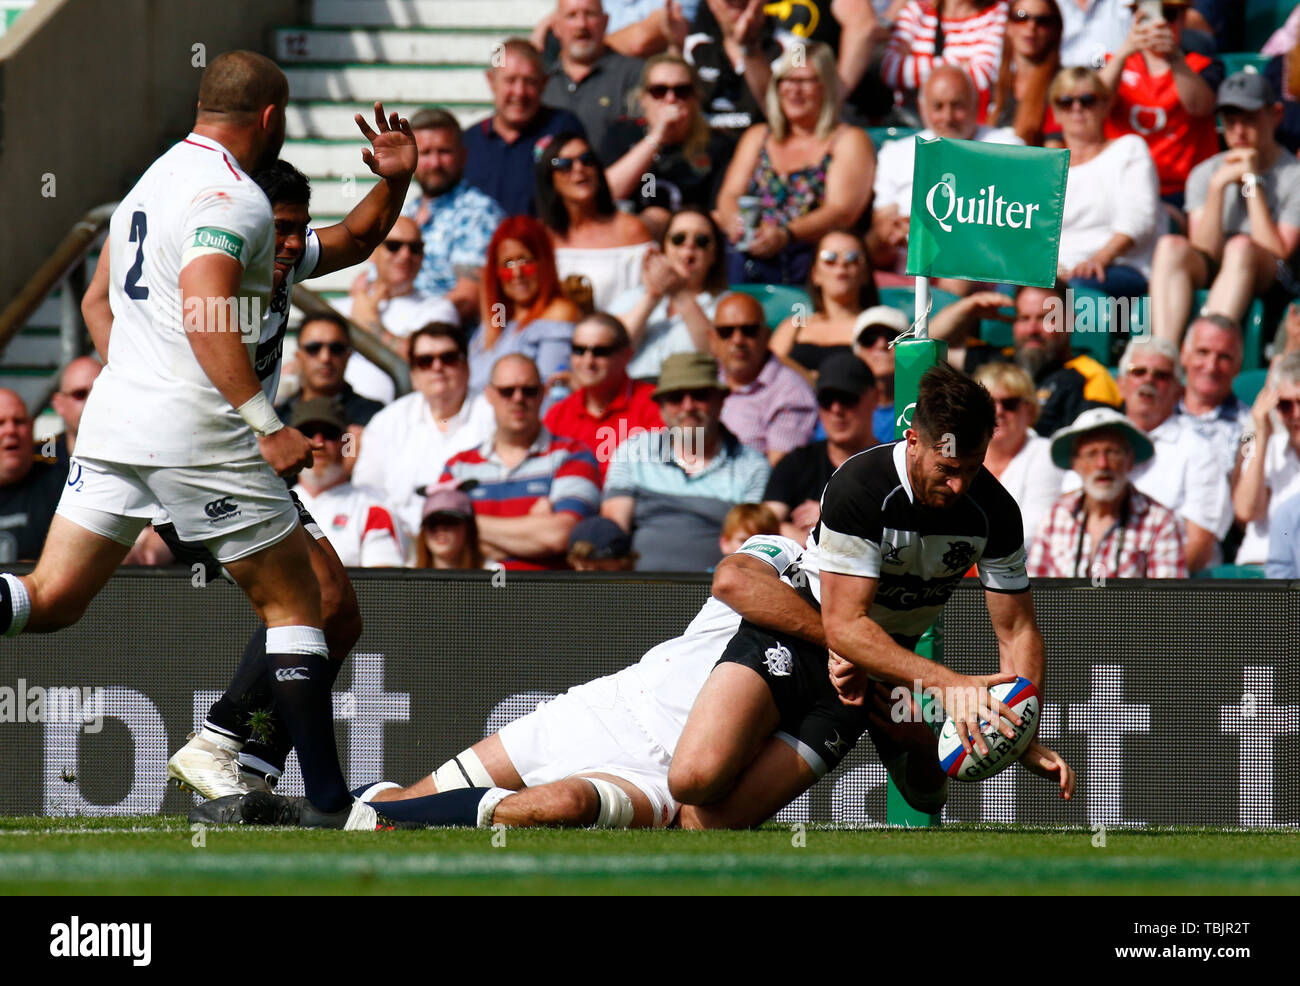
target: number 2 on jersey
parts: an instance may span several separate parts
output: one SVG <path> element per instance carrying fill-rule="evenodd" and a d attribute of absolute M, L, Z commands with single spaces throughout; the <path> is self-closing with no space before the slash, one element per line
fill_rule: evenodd
<path fill-rule="evenodd" d="M 135 300 L 146 300 L 149 295 L 149 288 L 139 284 L 143 266 L 143 245 L 147 232 L 146 214 L 142 211 L 137 211 L 132 214 L 129 242 L 137 243 L 137 253 L 134 263 L 128 272 L 125 283 L 125 290 L 128 297 Z"/>

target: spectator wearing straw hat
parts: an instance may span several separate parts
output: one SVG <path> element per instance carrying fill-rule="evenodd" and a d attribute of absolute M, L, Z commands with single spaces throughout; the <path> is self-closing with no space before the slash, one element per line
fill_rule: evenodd
<path fill-rule="evenodd" d="M 1128 478 L 1135 465 L 1153 459 L 1154 443 L 1121 413 L 1106 407 L 1084 411 L 1072 424 L 1058 431 L 1051 440 L 1052 461 L 1061 469 L 1071 468 L 1082 478 L 1082 488 L 1058 497 L 1032 543 L 1027 567 L 1030 577 L 1086 577 L 1098 581 L 1110 578 L 1184 578 L 1188 573 L 1179 521 L 1173 512 L 1136 489 Z"/>
<path fill-rule="evenodd" d="M 718 544 L 725 515 L 735 503 L 760 501 L 771 469 L 763 455 L 742 444 L 721 422 L 721 410 L 728 391 L 719 381 L 717 360 L 705 353 L 679 353 L 666 358 L 654 395 L 668 428 L 633 436 L 617 447 L 606 477 L 601 513 L 632 534 L 633 548 L 639 553 L 638 569 L 657 571 L 706 571 L 722 559 Z"/>

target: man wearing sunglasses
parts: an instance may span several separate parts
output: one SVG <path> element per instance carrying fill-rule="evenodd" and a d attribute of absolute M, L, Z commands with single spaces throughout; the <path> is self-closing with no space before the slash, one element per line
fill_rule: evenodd
<path fill-rule="evenodd" d="M 807 444 L 811 440 L 817 424 L 817 403 L 812 391 L 801 375 L 777 359 L 768 348 L 771 335 L 761 304 L 751 294 L 733 293 L 721 299 L 716 310 L 712 343 L 714 354 L 723 370 L 723 378 L 730 391 L 723 405 L 722 422 L 742 443 L 764 455 L 773 466 L 788 452 Z"/>
<path fill-rule="evenodd" d="M 94 381 L 103 369 L 103 364 L 91 357 L 78 357 L 69 363 L 61 376 L 58 391 L 51 397 L 51 406 L 64 422 L 65 429 L 55 442 L 55 458 L 66 467 L 70 457 L 75 451 L 76 438 L 85 404 Z"/>
<path fill-rule="evenodd" d="M 338 311 L 380 338 L 387 348 L 406 361 L 407 339 L 417 328 L 432 322 L 459 324 L 460 318 L 455 306 L 448 299 L 427 294 L 414 286 L 423 262 L 424 244 L 419 228 L 411 217 L 400 217 L 370 259 L 377 276 L 372 280 L 363 271 L 352 283 L 349 296 L 334 304 Z M 354 353 L 349 357 L 345 372 L 346 381 L 360 393 L 383 404 L 391 403 L 396 395 L 392 379 L 360 355 Z"/>
<path fill-rule="evenodd" d="M 477 447 L 450 457 L 439 482 L 463 485 L 472 480 L 471 493 L 483 556 L 500 562 L 508 570 L 566 569 L 565 555 L 571 530 L 581 520 L 598 512 L 601 476 L 592 450 L 572 439 L 554 437 L 542 425 L 540 413 L 544 390 L 536 363 L 522 354 L 510 354 L 496 361 L 485 395 L 493 409 L 496 427 L 493 436 Z"/>
<path fill-rule="evenodd" d="M 455 454 L 478 445 L 492 434 L 494 424 L 492 408 L 482 396 L 468 401 L 469 366 L 465 334 L 454 325 L 434 322 L 417 330 L 409 337 L 409 365 L 413 392 L 398 399 L 376 414 L 364 431 L 353 477 L 354 484 L 375 490 L 395 510 L 406 536 L 413 538 L 420 534 L 426 487 L 438 483 L 447 460 Z"/>
<path fill-rule="evenodd" d="M 627 330 L 619 320 L 605 313 L 597 312 L 579 321 L 573 331 L 569 367 L 574 392 L 550 408 L 545 417 L 545 428 L 555 436 L 578 440 L 595 453 L 603 482 L 615 449 L 631 435 L 663 427 L 662 415 L 652 396 L 654 385 L 644 381 L 632 381 L 626 372 L 632 355 Z"/>
<path fill-rule="evenodd" d="M 816 393 L 820 419 L 828 437 L 790 452 L 774 467 L 764 494 L 764 502 L 781 521 L 781 533 L 802 544 L 819 519 L 821 495 L 832 474 L 850 457 L 877 443 L 872 429 L 878 391 L 873 373 L 862 360 L 850 353 L 836 353 L 822 362 L 817 380 Z"/>
<path fill-rule="evenodd" d="M 1187 571 L 1194 573 L 1220 560 L 1219 544 L 1232 524 L 1233 514 L 1229 484 L 1220 467 L 1222 458 L 1213 445 L 1204 439 L 1187 416 L 1175 413 L 1184 380 L 1176 348 L 1164 340 L 1147 337 L 1131 341 L 1121 360 L 1118 380 L 1126 417 L 1153 445 L 1154 455 L 1133 467 L 1129 477 L 1136 490 L 1177 514 L 1184 536 Z M 1079 475 L 1071 473 L 1062 486 L 1067 493 L 1080 487 Z"/>
<path fill-rule="evenodd" d="M 299 328 L 297 359 L 300 385 L 299 392 L 276 408 L 283 419 L 291 416 L 298 404 L 304 401 L 322 399 L 337 401 L 343 408 L 351 430 L 357 437 L 384 404 L 357 393 L 345 377 L 352 351 L 347 325 L 339 316 L 328 314 L 306 318 Z"/>
<path fill-rule="evenodd" d="M 706 353 L 676 353 L 665 360 L 654 395 L 667 427 L 630 437 L 616 449 L 607 474 L 601 513 L 633 535 L 633 545 L 639 556 L 639 571 L 704 571 L 716 566 L 722 557 L 718 542 L 727 512 L 738 503 L 759 503 L 771 470 L 764 456 L 740 442 L 720 421 L 727 390 L 717 379 L 718 362 Z"/>

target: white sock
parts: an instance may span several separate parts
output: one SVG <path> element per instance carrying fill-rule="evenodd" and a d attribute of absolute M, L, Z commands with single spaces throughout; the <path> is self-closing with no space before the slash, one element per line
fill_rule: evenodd
<path fill-rule="evenodd" d="M 18 577 L 9 573 L 0 573 L 0 579 L 3 579 L 9 589 L 11 613 L 9 628 L 4 631 L 4 636 L 15 636 L 21 633 L 25 626 L 30 614 L 30 598 L 24 585 Z"/>
<path fill-rule="evenodd" d="M 402 786 L 396 782 L 386 781 L 381 781 L 373 784 L 364 789 L 357 798 L 367 803 L 371 802 L 375 795 L 382 791 L 390 789 L 398 789 Z"/>
<path fill-rule="evenodd" d="M 349 817 L 343 830 L 358 830 L 375 831 L 378 821 L 377 812 L 372 806 L 358 799 L 354 799 Z"/>

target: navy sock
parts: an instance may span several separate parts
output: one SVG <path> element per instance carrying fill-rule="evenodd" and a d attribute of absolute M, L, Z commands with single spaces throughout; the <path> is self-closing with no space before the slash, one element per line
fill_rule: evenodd
<path fill-rule="evenodd" d="M 249 739 L 241 752 L 248 756 L 255 757 L 282 772 L 289 752 L 293 747 L 292 739 L 284 725 L 277 708 L 270 704 L 270 674 L 267 670 L 262 678 L 267 699 L 268 713 L 259 725 L 258 736 Z M 331 691 L 342 668 L 342 662 L 327 661 L 328 669 L 328 686 Z"/>
<path fill-rule="evenodd" d="M 307 797 L 315 807 L 323 812 L 334 812 L 344 809 L 352 800 L 344 782 L 339 764 L 335 739 L 330 688 L 333 677 L 327 656 L 317 654 L 271 653 L 268 658 L 275 704 L 298 755 Z"/>
<path fill-rule="evenodd" d="M 478 823 L 478 806 L 490 788 L 465 788 L 416 798 L 376 803 L 375 808 L 381 816 L 397 822 L 421 823 L 431 827 L 449 827 L 454 826 L 475 827 Z"/>
<path fill-rule="evenodd" d="M 227 689 L 210 708 L 207 719 L 210 724 L 235 737 L 248 741 L 251 734 L 251 720 L 255 712 L 271 708 L 272 697 L 266 648 L 266 629 L 259 626 L 247 643 L 238 666 Z"/>

